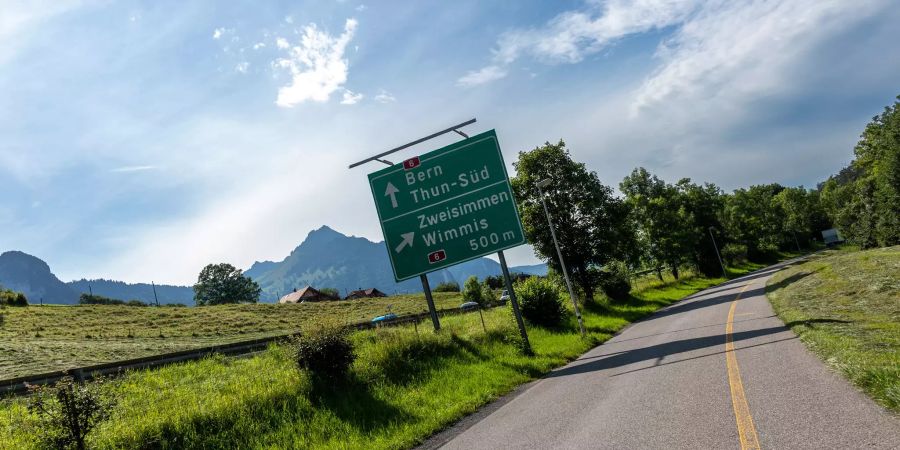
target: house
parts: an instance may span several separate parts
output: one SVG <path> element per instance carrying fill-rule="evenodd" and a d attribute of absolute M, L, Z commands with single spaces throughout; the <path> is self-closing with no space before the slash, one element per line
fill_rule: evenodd
<path fill-rule="evenodd" d="M 312 302 L 330 300 L 339 300 L 339 298 L 321 292 L 309 286 L 307 286 L 302 289 L 297 290 L 280 298 L 278 303 L 295 303 Z"/>
<path fill-rule="evenodd" d="M 345 298 L 347 300 L 351 299 L 368 298 L 383 297 L 387 297 L 386 294 L 374 288 L 362 290 L 356 290 L 349 293 Z"/>

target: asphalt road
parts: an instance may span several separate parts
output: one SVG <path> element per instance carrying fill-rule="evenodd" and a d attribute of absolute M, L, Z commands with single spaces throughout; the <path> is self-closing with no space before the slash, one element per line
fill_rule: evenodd
<path fill-rule="evenodd" d="M 781 264 L 701 292 L 634 325 L 611 340 L 483 412 L 434 437 L 425 446 L 458 449 L 743 449 L 755 448 L 802 449 L 900 449 L 900 419 L 890 415 L 817 359 L 773 313 L 764 293 L 765 283 Z"/>

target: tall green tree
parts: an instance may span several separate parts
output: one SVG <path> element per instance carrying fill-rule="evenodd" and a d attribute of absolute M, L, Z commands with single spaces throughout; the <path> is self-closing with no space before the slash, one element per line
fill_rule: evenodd
<path fill-rule="evenodd" d="M 518 174 L 511 181 L 514 190 L 527 239 L 534 246 L 537 256 L 547 261 L 550 267 L 557 271 L 561 269 L 536 184 L 544 178 L 552 181 L 544 190 L 547 203 L 556 231 L 563 257 L 572 277 L 588 299 L 593 299 L 597 281 L 594 269 L 615 259 L 633 261 L 637 256 L 634 243 L 634 233 L 629 220 L 629 208 L 623 201 L 615 196 L 611 188 L 601 183 L 596 173 L 587 170 L 585 164 L 574 161 L 566 148 L 565 143 L 561 140 L 556 144 L 547 143 L 530 151 L 522 151 L 514 165 Z"/>
<path fill-rule="evenodd" d="M 782 229 L 789 239 L 795 240 L 796 244 L 808 246 L 809 240 L 825 229 L 829 227 L 829 222 L 826 216 L 817 191 L 809 191 L 801 186 L 794 188 L 787 187 L 774 196 L 773 200 L 782 214 Z"/>
<path fill-rule="evenodd" d="M 657 269 L 658 274 L 663 266 L 668 266 L 674 275 L 677 279 L 679 272 L 677 268 L 689 260 L 691 252 L 690 226 L 685 220 L 688 212 L 684 209 L 682 194 L 676 189 L 641 167 L 636 169 L 620 183 L 620 190 L 625 194 L 627 203 L 631 208 L 632 216 L 637 227 L 638 242 L 641 249 L 645 264 Z"/>
<path fill-rule="evenodd" d="M 738 189 L 726 198 L 724 213 L 724 222 L 728 237 L 746 246 L 749 258 L 756 260 L 764 260 L 780 247 L 788 242 L 788 238 L 783 231 L 783 215 L 774 198 L 785 188 L 778 184 L 769 184 L 765 185 L 754 185 L 747 189 Z"/>
<path fill-rule="evenodd" d="M 900 101 L 896 101 L 867 125 L 854 149 L 856 157 L 849 166 L 820 185 L 821 202 L 831 220 L 847 239 L 864 248 L 900 244 Z"/>
<path fill-rule="evenodd" d="M 681 196 L 683 223 L 686 228 L 685 234 L 692 258 L 693 266 L 706 276 L 720 276 L 721 268 L 716 249 L 710 233 L 718 235 L 720 240 L 721 234 L 724 230 L 721 219 L 724 209 L 725 198 L 721 189 L 716 185 L 709 183 L 699 185 L 686 178 L 677 182 L 676 187 Z"/>
<path fill-rule="evenodd" d="M 200 272 L 197 283 L 193 286 L 195 303 L 199 306 L 214 305 L 233 303 L 257 303 L 261 292 L 259 285 L 251 279 L 243 275 L 241 270 L 227 263 L 220 264 L 209 264 Z"/>

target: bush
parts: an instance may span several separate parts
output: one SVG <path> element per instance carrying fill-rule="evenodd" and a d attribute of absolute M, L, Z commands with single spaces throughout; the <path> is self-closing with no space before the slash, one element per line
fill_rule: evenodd
<path fill-rule="evenodd" d="M 606 265 L 603 269 L 599 271 L 598 280 L 601 290 L 611 299 L 618 301 L 628 300 L 631 288 L 629 271 L 626 265 L 620 261 L 613 261 Z"/>
<path fill-rule="evenodd" d="M 481 290 L 482 306 L 493 306 L 497 304 L 499 299 L 495 292 L 487 282 L 484 282 L 481 286 Z"/>
<path fill-rule="evenodd" d="M 482 288 L 477 277 L 473 275 L 468 278 L 464 284 L 464 288 L 462 292 L 462 297 L 465 302 L 475 302 L 483 306 Z"/>
<path fill-rule="evenodd" d="M 82 293 L 79 298 L 79 304 L 86 305 L 123 305 L 126 303 L 123 301 L 118 299 L 114 299 L 98 295 L 86 294 Z"/>
<path fill-rule="evenodd" d="M 28 386 L 32 394 L 29 403 L 29 409 L 37 415 L 41 425 L 36 429 L 40 430 L 42 443 L 48 448 L 63 449 L 86 449 L 86 438 L 97 425 L 108 418 L 114 402 L 110 397 L 104 396 L 101 390 L 102 382 L 84 383 L 77 383 L 70 377 L 65 377 L 53 386 Z"/>
<path fill-rule="evenodd" d="M 454 282 L 442 282 L 437 285 L 433 290 L 433 292 L 460 292 L 460 287 L 458 283 Z"/>
<path fill-rule="evenodd" d="M 345 378 L 350 366 L 354 360 L 353 346 L 349 339 L 349 331 L 344 327 L 333 324 L 323 324 L 302 333 L 295 340 L 295 353 L 294 358 L 300 370 L 309 370 L 313 376 L 325 379 L 340 379 Z"/>
<path fill-rule="evenodd" d="M 746 262 L 747 260 L 747 246 L 742 244 L 728 243 L 722 249 L 722 258 L 727 265 L 734 265 Z"/>
<path fill-rule="evenodd" d="M 0 305 L 13 306 L 11 307 L 22 306 L 28 306 L 28 302 L 26 297 L 23 293 L 17 292 L 10 290 L 2 290 L 0 293 Z"/>
<path fill-rule="evenodd" d="M 341 299 L 341 296 L 339 290 L 335 288 L 321 288 L 323 289 L 319 289 L 319 292 L 324 295 L 332 297 L 336 299 Z"/>
<path fill-rule="evenodd" d="M 520 303 L 521 312 L 524 318 L 534 325 L 553 327 L 561 324 L 565 311 L 560 292 L 556 285 L 547 280 L 536 277 L 531 277 L 515 284 L 514 289 Z"/>

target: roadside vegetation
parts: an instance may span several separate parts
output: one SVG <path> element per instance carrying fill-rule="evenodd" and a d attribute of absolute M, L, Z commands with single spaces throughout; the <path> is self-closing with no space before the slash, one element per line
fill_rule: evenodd
<path fill-rule="evenodd" d="M 130 307 L 118 305 L 32 306 L 25 308 L 4 308 L 0 325 L 0 380 L 75 367 L 258 338 L 293 333 L 310 324 L 337 318 L 348 323 L 369 320 L 390 310 L 399 315 L 426 312 L 426 303 L 422 294 L 297 304 L 231 304 L 189 308 Z M 437 309 L 458 308 L 462 302 L 460 293 L 434 293 Z"/>
<path fill-rule="evenodd" d="M 572 359 L 610 337 L 624 326 L 699 290 L 724 280 L 698 277 L 688 271 L 677 281 L 667 275 L 663 282 L 651 276 L 638 280 L 627 300 L 611 301 L 602 296 L 585 305 L 584 316 L 588 337 L 581 339 L 574 318 L 568 308 L 561 324 L 550 328 L 528 325 L 534 356 L 524 356 L 518 342 L 518 334 L 508 307 L 484 311 L 484 327 L 477 313 L 444 317 L 440 334 L 409 326 L 359 331 L 348 335 L 355 354 L 345 379 L 316 376 L 302 363 L 295 345 L 271 346 L 268 352 L 249 358 L 214 357 L 130 374 L 104 382 L 106 393 L 117 400 L 108 418 L 86 439 L 91 448 L 368 448 L 408 448 L 486 403 Z M 0 401 L 0 448 L 29 449 L 39 447 L 41 416 L 28 408 L 27 398 Z M 333 337 L 316 339 L 337 346 Z M 142 311 L 148 308 L 121 308 Z"/>
<path fill-rule="evenodd" d="M 879 403 L 900 414 L 900 275 L 900 246 L 862 251 L 827 251 L 814 256 L 808 261 L 781 271 L 769 281 L 767 292 L 777 314 L 800 338 L 806 345 L 830 366 L 839 371 Z"/>

